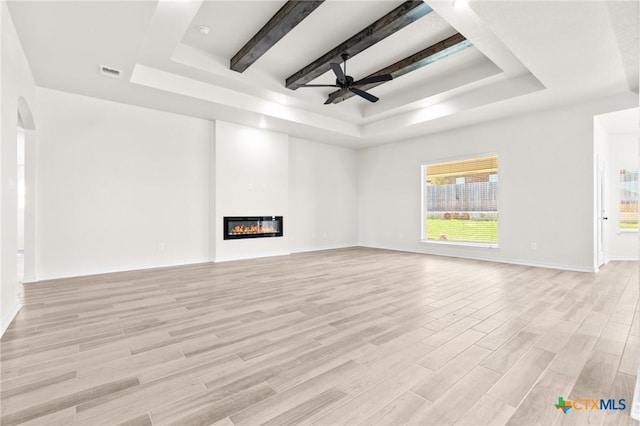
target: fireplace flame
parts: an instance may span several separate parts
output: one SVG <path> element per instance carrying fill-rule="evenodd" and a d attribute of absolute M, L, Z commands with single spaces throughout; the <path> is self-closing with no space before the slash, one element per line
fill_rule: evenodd
<path fill-rule="evenodd" d="M 252 224 L 250 225 L 237 225 L 233 227 L 230 233 L 235 235 L 236 234 L 246 234 L 267 233 L 273 233 L 277 232 L 276 228 L 271 225 L 262 225 Z"/>

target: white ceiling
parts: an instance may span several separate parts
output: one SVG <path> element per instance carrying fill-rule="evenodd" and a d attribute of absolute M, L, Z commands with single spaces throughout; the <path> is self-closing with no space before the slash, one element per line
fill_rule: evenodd
<path fill-rule="evenodd" d="M 286 1 L 151 0 L 147 1 L 7 1 L 37 84 L 44 87 L 209 119 L 219 119 L 289 133 L 293 136 L 354 147 L 374 145 L 510 115 L 614 94 L 638 92 L 638 1 L 472 1 L 465 8 L 455 8 L 450 0 L 427 1 L 434 11 L 349 60 L 348 73 L 358 79 L 459 32 L 473 43 L 471 47 L 370 90 L 382 99 L 374 105 L 356 96 L 336 105 L 322 105 L 331 89 L 306 88 L 293 91 L 283 87 L 286 78 L 402 3 L 398 1 L 327 0 L 241 75 L 229 69 L 229 60 Z M 123 70 L 120 80 L 101 76 L 98 71 L 100 64 Z M 334 77 L 328 72 L 312 83 L 332 83 Z M 206 38 L 196 30 L 202 24 L 212 29 Z"/>

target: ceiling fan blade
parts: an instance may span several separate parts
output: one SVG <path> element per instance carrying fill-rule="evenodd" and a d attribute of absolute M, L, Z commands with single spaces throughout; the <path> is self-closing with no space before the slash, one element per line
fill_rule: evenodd
<path fill-rule="evenodd" d="M 301 84 L 303 85 L 298 85 L 298 87 L 340 87 L 334 84 L 332 85 L 326 84 Z"/>
<path fill-rule="evenodd" d="M 371 102 L 376 102 L 380 99 L 379 98 L 369 93 L 364 91 L 357 88 L 351 87 L 349 90 L 359 96 Z"/>
<path fill-rule="evenodd" d="M 342 92 L 339 90 L 330 94 L 326 101 L 324 102 L 325 106 L 326 104 L 330 104 L 334 102 L 334 100 L 340 96 Z"/>
<path fill-rule="evenodd" d="M 344 73 L 342 69 L 339 64 L 335 63 L 331 63 L 330 65 L 337 78 L 341 83 L 345 83 L 346 82 L 346 78 Z"/>
<path fill-rule="evenodd" d="M 389 81 L 393 79 L 392 75 L 388 74 L 382 74 L 384 75 L 379 75 L 375 76 L 367 77 L 352 83 L 352 85 L 364 85 L 373 83 L 384 82 Z"/>

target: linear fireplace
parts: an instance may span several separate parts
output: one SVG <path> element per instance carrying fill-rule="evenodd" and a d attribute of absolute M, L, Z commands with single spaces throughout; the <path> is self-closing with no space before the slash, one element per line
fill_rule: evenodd
<path fill-rule="evenodd" d="M 273 237 L 279 237 L 283 236 L 283 216 L 240 217 L 228 217 L 224 216 L 224 232 L 223 239 L 239 239 L 250 238 Z"/>

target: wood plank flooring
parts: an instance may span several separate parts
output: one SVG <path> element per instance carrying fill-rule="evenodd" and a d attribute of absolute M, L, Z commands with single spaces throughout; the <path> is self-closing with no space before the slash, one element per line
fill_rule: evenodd
<path fill-rule="evenodd" d="M 571 410 L 565 415 L 553 406 L 561 395 L 566 399 L 625 398 L 629 408 L 640 360 L 640 320 L 638 263 L 613 261 L 596 274 L 580 273 L 363 248 L 351 248 L 245 261 L 166 268 L 42 282 L 25 286 L 24 307 L 1 341 L 1 425 L 17 425 L 331 425 L 467 425 L 636 424 L 627 411 Z"/>

